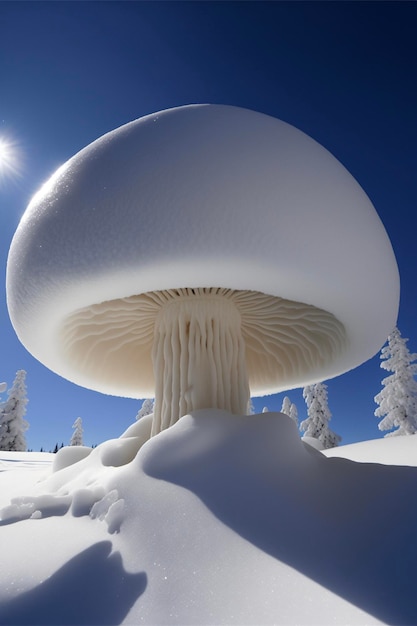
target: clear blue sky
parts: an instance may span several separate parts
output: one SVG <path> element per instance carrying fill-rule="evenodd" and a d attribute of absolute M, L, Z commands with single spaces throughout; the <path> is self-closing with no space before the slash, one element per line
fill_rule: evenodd
<path fill-rule="evenodd" d="M 28 403 L 28 447 L 52 449 L 56 442 L 69 443 L 75 418 L 83 417 L 86 444 L 95 444 L 120 434 L 133 420 L 142 402 L 105 396 L 78 387 L 56 376 L 32 358 L 18 341 L 7 314 L 4 284 L 6 261 L 11 238 L 32 194 L 59 165 L 100 135 L 142 115 L 178 105 L 203 102 L 233 104 L 273 115 L 300 128 L 330 150 L 349 170 L 371 198 L 391 239 L 400 270 L 402 287 L 399 327 L 411 350 L 417 351 L 416 211 L 417 200 L 417 3 L 411 2 L 6 2 L 0 2 L 0 135 L 17 141 L 22 155 L 20 177 L 0 181 L 0 261 L 1 265 L 0 314 L 1 342 L 0 380 L 11 384 L 18 369 L 27 370 Z M 332 429 L 342 436 L 342 444 L 380 437 L 373 398 L 379 392 L 383 375 L 378 355 L 356 370 L 328 382 Z M 283 395 L 255 401 L 256 409 L 280 410 Z M 306 415 L 300 390 L 287 394 L 297 405 L 302 420 Z"/>

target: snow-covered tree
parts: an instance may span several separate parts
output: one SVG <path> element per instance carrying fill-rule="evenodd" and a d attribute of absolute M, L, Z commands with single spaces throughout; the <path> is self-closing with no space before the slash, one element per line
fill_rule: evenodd
<path fill-rule="evenodd" d="M 0 450 L 19 451 L 26 451 L 27 445 L 24 432 L 28 429 L 29 425 L 24 416 L 26 412 L 27 398 L 27 393 L 25 381 L 26 375 L 26 371 L 20 370 L 16 372 L 15 379 L 12 386 L 9 390 L 7 400 L 0 405 Z"/>
<path fill-rule="evenodd" d="M 1 384 L 0 382 L 0 394 L 4 393 L 5 392 L 7 388 L 7 384 L 6 382 L 2 382 Z"/>
<path fill-rule="evenodd" d="M 417 433 L 417 383 L 415 376 L 417 369 L 417 353 L 410 353 L 407 347 L 408 339 L 402 337 L 400 331 L 396 327 L 389 336 L 387 345 L 382 348 L 380 356 L 381 360 L 381 368 L 393 373 L 382 380 L 383 390 L 373 398 L 379 406 L 375 411 L 375 417 L 384 417 L 378 426 L 381 431 L 396 429 L 384 436 L 409 435 Z"/>
<path fill-rule="evenodd" d="M 294 421 L 297 425 L 298 427 L 298 411 L 296 405 L 293 403 L 291 403 L 290 411 L 290 415 L 289 415 Z"/>
<path fill-rule="evenodd" d="M 291 405 L 291 402 L 288 396 L 285 396 L 282 403 L 281 412 L 289 416 L 290 409 Z"/>
<path fill-rule="evenodd" d="M 291 400 L 287 397 L 289 396 L 285 396 L 283 400 L 281 411 L 283 413 L 287 415 L 293 419 L 298 426 L 298 412 L 295 404 L 291 402 Z"/>
<path fill-rule="evenodd" d="M 320 441 L 324 449 L 335 447 L 341 441 L 341 437 L 335 433 L 329 428 L 328 424 L 331 418 L 331 414 L 328 406 L 327 387 L 324 383 L 319 383 L 306 386 L 303 390 L 303 394 L 307 407 L 307 412 L 308 418 L 300 423 L 300 429 L 305 433 L 304 437 L 311 437 Z"/>
<path fill-rule="evenodd" d="M 72 427 L 74 431 L 71 438 L 70 445 L 73 446 L 82 446 L 83 444 L 83 432 L 82 421 L 81 417 L 78 417 L 75 421 Z"/>
<path fill-rule="evenodd" d="M 152 399 L 145 399 L 142 404 L 141 408 L 138 412 L 136 416 L 136 420 L 138 420 L 144 416 L 152 414 L 154 411 L 154 400 Z"/>

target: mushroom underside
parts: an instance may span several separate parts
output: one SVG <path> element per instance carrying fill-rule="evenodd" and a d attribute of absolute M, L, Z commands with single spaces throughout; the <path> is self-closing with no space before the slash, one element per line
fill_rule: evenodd
<path fill-rule="evenodd" d="M 63 323 L 61 339 L 66 359 L 82 378 L 86 386 L 112 394 L 138 398 L 155 397 L 153 434 L 167 428 L 189 411 L 203 408 L 221 408 L 236 414 L 246 413 L 250 396 L 295 386 L 338 357 L 345 348 L 347 341 L 344 326 L 333 314 L 313 306 L 257 292 L 222 288 L 185 288 L 151 292 L 94 304 L 71 314 Z"/>

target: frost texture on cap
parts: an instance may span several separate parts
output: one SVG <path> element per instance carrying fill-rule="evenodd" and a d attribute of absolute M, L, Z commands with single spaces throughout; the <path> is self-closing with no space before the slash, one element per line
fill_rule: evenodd
<path fill-rule="evenodd" d="M 368 197 L 346 169 L 325 149 L 302 132 L 276 118 L 237 107 L 218 105 L 190 105 L 148 115 L 110 132 L 80 151 L 54 174 L 31 200 L 12 241 L 7 268 L 7 293 L 10 318 L 21 341 L 32 354 L 52 370 L 78 384 L 106 393 L 140 398 L 152 395 L 151 363 L 140 363 L 127 362 L 115 369 L 112 379 L 101 380 L 100 371 L 84 373 L 79 361 L 70 359 L 64 326 L 77 312 L 102 303 L 156 291 L 187 288 L 218 288 L 252 291 L 311 305 L 332 314 L 344 328 L 345 345 L 332 359 L 300 377 L 252 388 L 252 395 L 303 385 L 335 376 L 361 364 L 378 351 L 396 322 L 399 296 L 398 270 L 388 236 Z"/>

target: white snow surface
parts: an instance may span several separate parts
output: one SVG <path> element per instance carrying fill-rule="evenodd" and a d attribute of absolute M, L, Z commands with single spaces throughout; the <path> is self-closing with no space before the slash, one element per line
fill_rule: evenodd
<path fill-rule="evenodd" d="M 0 452 L 0 526 L 1 548 L 0 589 L 0 625 L 144 624 L 149 625 L 334 625 L 417 624 L 415 583 L 417 572 L 417 546 L 416 537 L 417 437 L 400 437 L 342 447 L 322 453 L 301 441 L 294 420 L 279 412 L 239 417 L 220 410 L 199 410 L 180 419 L 175 425 L 147 441 L 151 415 L 138 420 L 118 439 L 105 442 L 74 463 L 70 453 L 81 454 L 76 446 L 54 454 Z M 361 464 L 342 458 L 347 450 L 349 455 L 360 449 Z M 410 466 L 398 466 L 401 447 Z M 53 472 L 52 459 L 63 457 Z"/>
<path fill-rule="evenodd" d="M 417 466 L 417 434 L 406 436 L 393 436 L 386 439 L 379 439 L 351 444 L 325 450 L 322 452 L 328 457 L 342 457 L 357 462 L 386 464 L 391 465 Z"/>
<path fill-rule="evenodd" d="M 232 106 L 216 105 L 190 105 L 158 112 L 128 123 L 96 140 L 65 163 L 33 197 L 13 238 L 7 265 L 7 298 L 11 320 L 22 343 L 34 356 L 52 370 L 74 382 L 106 393 L 130 395 L 121 385 L 90 379 L 66 356 L 62 325 L 71 314 L 94 304 L 157 290 L 182 288 L 213 287 L 255 291 L 311 305 L 333 314 L 346 328 L 347 346 L 330 365 L 327 361 L 297 387 L 330 378 L 359 365 L 377 353 L 396 322 L 399 296 L 398 270 L 388 236 L 368 197 L 343 165 L 321 145 L 291 125 L 264 114 Z M 149 390 L 138 387 L 135 397 L 147 396 Z M 278 388 L 263 389 L 261 394 L 277 392 Z"/>

